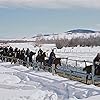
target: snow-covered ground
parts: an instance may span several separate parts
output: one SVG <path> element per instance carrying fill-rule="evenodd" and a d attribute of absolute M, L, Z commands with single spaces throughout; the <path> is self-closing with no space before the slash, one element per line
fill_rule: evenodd
<path fill-rule="evenodd" d="M 99 100 L 100 98 L 100 87 L 97 87 L 93 85 L 87 85 L 76 81 L 72 81 L 68 79 L 55 75 L 54 76 L 50 73 L 49 72 L 45 72 L 42 70 L 40 71 L 34 70 L 31 68 L 29 68 L 29 69 L 21 65 L 20 66 L 18 65 L 11 64 L 8 62 L 1 62 L 0 60 L 0 100 L 81 100 L 95 100 L 93 99 Z M 41 48 L 44 52 L 45 50 L 48 56 L 52 48 L 55 48 L 55 50 L 56 56 L 64 58 L 69 57 L 70 59 L 87 60 L 92 61 L 98 52 L 100 52 L 100 47 L 92 47 L 94 48 L 88 47 L 76 47 L 72 48 L 72 47 L 67 48 L 57 49 L 56 48 L 54 44 L 44 44 L 40 46 L 42 47 L 36 47 L 35 48 L 33 43 L 13 43 L 9 44 L 5 44 L 8 45 L 12 45 L 10 46 L 21 48 L 19 49 L 26 48 L 30 48 L 31 51 L 37 52 L 39 48 Z"/>
<path fill-rule="evenodd" d="M 75 81 L 72 81 L 68 79 L 57 76 L 59 75 L 54 75 L 54 77 L 51 73 L 42 71 L 43 70 L 39 71 L 35 70 L 33 72 L 32 68 L 29 69 L 21 65 L 20 66 L 11 64 L 8 62 L 0 62 L 0 100 L 81 100 L 95 100 L 93 99 L 99 100 L 100 96 L 100 87 L 97 87 L 93 85 L 89 85 L 83 84 L 79 82 Z"/>

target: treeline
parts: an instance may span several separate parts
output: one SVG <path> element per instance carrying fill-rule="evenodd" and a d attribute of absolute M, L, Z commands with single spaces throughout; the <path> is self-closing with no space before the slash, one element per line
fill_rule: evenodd
<path fill-rule="evenodd" d="M 46 39 L 42 37 L 43 38 L 36 39 L 36 43 L 40 44 L 43 43 L 41 44 L 46 43 L 48 44 L 55 43 L 57 48 L 60 49 L 63 47 L 70 47 L 83 46 L 81 47 L 88 46 L 100 46 L 100 36 L 91 36 L 87 38 L 84 37 L 80 37 L 69 39 L 64 38 L 62 39 L 59 38 L 55 39 L 54 38 L 49 40 L 50 39 Z"/>

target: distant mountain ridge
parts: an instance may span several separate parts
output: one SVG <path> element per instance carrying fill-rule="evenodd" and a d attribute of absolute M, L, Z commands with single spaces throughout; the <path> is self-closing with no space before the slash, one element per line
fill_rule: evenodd
<path fill-rule="evenodd" d="M 85 38 L 92 36 L 96 36 L 94 37 L 99 36 L 100 36 L 100 31 L 96 31 L 87 29 L 73 29 L 75 30 L 70 30 L 65 32 L 59 33 L 51 33 L 47 34 L 49 33 L 45 34 L 47 33 L 43 34 L 42 33 L 40 34 L 35 35 L 31 38 L 35 40 L 38 39 L 36 40 L 40 39 L 44 39 L 43 38 L 47 40 L 54 39 L 61 39 L 65 38 L 70 39 L 74 37 L 74 38 L 77 37 L 87 37 Z"/>
<path fill-rule="evenodd" d="M 72 30 L 65 32 L 68 33 L 96 33 L 97 31 L 90 30 L 86 29 L 74 29 L 76 30 Z"/>

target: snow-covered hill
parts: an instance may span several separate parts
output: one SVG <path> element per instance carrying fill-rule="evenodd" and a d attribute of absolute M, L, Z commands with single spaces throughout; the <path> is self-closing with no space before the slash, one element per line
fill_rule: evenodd
<path fill-rule="evenodd" d="M 32 40 L 41 39 L 43 38 L 47 40 L 48 38 L 48 40 L 52 39 L 56 39 L 59 38 L 57 39 L 64 38 L 62 39 L 66 38 L 69 39 L 79 37 L 83 37 L 87 38 L 91 36 L 97 37 L 95 36 L 100 36 L 100 32 L 98 31 L 87 30 L 83 29 L 85 30 L 81 29 L 75 29 L 77 30 L 73 30 L 61 33 L 45 34 L 41 34 L 31 37 L 34 39 Z"/>
<path fill-rule="evenodd" d="M 69 39 L 79 37 L 83 37 L 87 38 L 91 36 L 97 37 L 95 36 L 100 36 L 100 33 L 96 32 L 98 33 L 83 33 L 85 34 L 81 33 L 71 33 L 73 34 L 65 33 L 60 33 L 57 35 L 51 35 L 50 37 L 46 38 L 48 37 L 45 38 L 50 39 L 51 36 L 51 40 L 53 38 L 57 38 L 55 39 L 60 38 L 65 38 Z"/>
<path fill-rule="evenodd" d="M 53 39 L 61 39 L 62 37 L 62 39 L 66 38 L 69 39 L 79 37 L 83 37 L 87 38 L 91 36 L 97 37 L 95 36 L 100 36 L 100 32 L 99 31 L 85 30 L 77 29 L 79 30 L 73 30 L 65 32 L 59 33 L 41 33 L 36 35 L 32 34 L 34 35 L 31 37 L 16 38 L 14 39 L 15 38 L 12 39 L 0 39 L 0 42 L 2 40 L 9 41 L 7 40 L 11 41 L 10 40 L 16 41 L 14 40 L 23 41 L 35 41 L 40 39 L 44 39 L 48 40 Z"/>

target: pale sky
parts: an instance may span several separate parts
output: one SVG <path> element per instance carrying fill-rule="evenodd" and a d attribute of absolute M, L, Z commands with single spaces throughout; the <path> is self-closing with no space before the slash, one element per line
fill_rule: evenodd
<path fill-rule="evenodd" d="M 64 32 L 72 29 L 81 28 L 87 29 L 100 30 L 100 0 L 0 0 L 0 38 L 21 37 L 28 36 L 26 37 L 31 37 L 35 34 L 44 33 Z"/>

